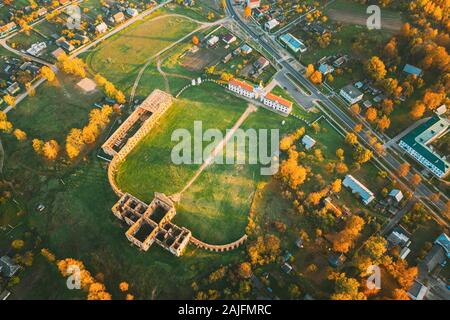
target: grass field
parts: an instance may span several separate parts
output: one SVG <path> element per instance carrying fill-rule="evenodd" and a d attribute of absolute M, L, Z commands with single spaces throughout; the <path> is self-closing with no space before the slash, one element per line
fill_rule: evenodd
<path fill-rule="evenodd" d="M 146 61 L 157 53 L 185 35 L 194 30 L 197 24 L 181 17 L 163 17 L 159 17 L 141 22 L 137 22 L 130 27 L 109 39 L 95 50 L 87 55 L 86 61 L 92 72 L 101 74 L 106 77 L 121 89 L 127 92 L 132 86 L 140 69 Z"/>
<path fill-rule="evenodd" d="M 255 191 L 259 182 L 271 180 L 271 176 L 261 175 L 261 167 L 268 166 L 257 164 L 251 165 L 247 163 L 243 165 L 233 164 L 214 164 L 206 170 L 201 175 L 182 197 L 180 205 L 177 209 L 178 214 L 175 219 L 176 223 L 188 227 L 193 233 L 196 238 L 212 243 L 226 243 L 236 240 L 244 234 L 248 215 Z M 283 127 L 282 122 L 285 118 L 267 110 L 260 108 L 256 113 L 252 113 L 241 127 L 243 130 L 280 129 L 280 136 L 292 130 L 300 124 L 293 118 L 288 119 Z"/>
<path fill-rule="evenodd" d="M 175 103 L 160 121 L 160 125 L 147 136 L 143 140 L 121 165 L 117 177 L 118 184 L 124 191 L 128 191 L 145 201 L 151 200 L 155 191 L 163 192 L 170 195 L 181 190 L 195 172 L 198 166 L 194 164 L 189 166 L 177 166 L 171 162 L 171 150 L 177 143 L 171 141 L 171 135 L 174 130 L 180 128 L 186 128 L 192 133 L 195 121 L 202 121 L 203 130 L 210 128 L 217 128 L 223 131 L 227 128 L 231 128 L 246 108 L 245 102 L 223 92 L 217 85 L 205 84 L 200 87 L 192 88 L 185 93 L 180 100 Z"/>
<path fill-rule="evenodd" d="M 61 143 L 64 136 L 68 133 L 71 128 L 84 126 L 88 120 L 89 111 L 94 107 L 94 103 L 99 102 L 104 94 L 97 91 L 89 94 L 83 92 L 75 85 L 80 79 L 64 75 L 59 75 L 56 83 L 45 83 L 37 89 L 36 95 L 32 97 L 28 97 L 23 101 L 13 110 L 8 113 L 8 117 L 16 127 L 20 128 L 26 132 L 29 137 L 44 139 L 58 139 Z"/>
<path fill-rule="evenodd" d="M 48 209 L 44 214 L 33 213 L 29 218 L 29 223 L 45 241 L 45 245 L 56 254 L 58 258 L 72 257 L 83 260 L 89 271 L 94 275 L 102 274 L 108 290 L 117 299 L 123 299 L 124 294 L 118 290 L 119 281 L 127 281 L 130 285 L 130 290 L 138 299 L 165 298 L 183 298 L 187 299 L 192 297 L 191 282 L 212 271 L 220 265 L 234 261 L 241 256 L 241 250 L 225 253 L 212 253 L 189 246 L 183 257 L 178 258 L 158 246 L 154 246 L 146 253 L 138 250 L 130 244 L 124 235 L 125 230 L 111 212 L 111 207 L 117 199 L 111 189 L 106 177 L 105 164 L 93 158 L 87 163 L 82 165 L 72 174 L 65 178 L 65 185 L 56 190 L 47 201 L 49 202 Z M 22 284 L 15 288 L 13 298 L 22 299 L 36 297 L 48 297 L 72 299 L 84 299 L 86 293 L 66 290 L 65 279 L 60 276 L 55 267 L 38 260 L 34 267 L 21 274 Z"/>

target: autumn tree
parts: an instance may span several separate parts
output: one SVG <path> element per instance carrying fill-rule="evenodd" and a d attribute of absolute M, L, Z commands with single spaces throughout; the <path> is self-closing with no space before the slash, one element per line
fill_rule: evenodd
<path fill-rule="evenodd" d="M 238 271 L 238 275 L 243 279 L 247 279 L 251 277 L 252 273 L 251 264 L 247 262 L 242 262 L 244 263 L 239 264 Z"/>
<path fill-rule="evenodd" d="M 400 165 L 397 171 L 398 176 L 404 178 L 402 177 L 406 177 L 409 174 L 411 167 L 409 163 L 404 163 Z"/>
<path fill-rule="evenodd" d="M 127 292 L 129 289 L 129 284 L 126 282 L 124 281 L 120 283 L 119 286 L 120 291 L 125 292 Z"/>
<path fill-rule="evenodd" d="M 42 149 L 43 155 L 49 160 L 55 160 L 57 157 L 60 150 L 60 147 L 57 141 L 53 140 L 52 140 L 45 142 Z"/>
<path fill-rule="evenodd" d="M 342 148 L 338 148 L 336 151 L 336 155 L 337 157 L 340 161 L 344 161 L 344 155 L 345 153 L 343 149 Z"/>
<path fill-rule="evenodd" d="M 358 143 L 358 136 L 357 138 L 356 134 L 352 133 L 348 133 L 346 136 L 345 140 L 347 144 L 352 145 L 354 145 Z"/>
<path fill-rule="evenodd" d="M 415 173 L 410 177 L 409 181 L 413 187 L 416 187 L 421 183 L 422 179 L 420 175 L 416 173 Z"/>
<path fill-rule="evenodd" d="M 334 281 L 335 285 L 335 293 L 331 295 L 331 300 L 366 300 L 367 298 L 363 293 L 359 291 L 360 283 L 356 279 L 352 278 L 348 278 L 345 273 L 333 272 L 329 275 L 328 279 Z"/>
<path fill-rule="evenodd" d="M 200 42 L 198 37 L 195 35 L 192 37 L 192 43 L 195 45 L 199 45 Z"/>
<path fill-rule="evenodd" d="M 383 79 L 386 75 L 387 73 L 386 68 L 384 63 L 379 57 L 375 56 L 374 56 L 365 64 L 365 69 L 368 75 L 372 78 L 377 81 Z"/>
<path fill-rule="evenodd" d="M 244 17 L 248 19 L 249 18 L 250 18 L 252 14 L 252 10 L 250 6 L 246 6 L 245 10 L 244 11 Z"/>
<path fill-rule="evenodd" d="M 410 114 L 413 119 L 417 119 L 421 118 L 424 114 L 426 110 L 426 106 L 422 102 L 418 101 L 414 103 L 411 109 Z"/>
<path fill-rule="evenodd" d="M 19 129 L 15 129 L 13 132 L 13 133 L 17 140 L 22 141 L 26 140 L 27 139 L 27 135 L 23 130 Z"/>
<path fill-rule="evenodd" d="M 377 118 L 378 114 L 377 110 L 375 108 L 371 107 L 372 108 L 368 108 L 366 112 L 366 119 L 370 122 L 375 122 Z"/>
<path fill-rule="evenodd" d="M 385 115 L 384 115 L 378 120 L 377 125 L 378 123 L 378 129 L 383 132 L 384 131 L 390 127 L 391 123 L 390 119 Z"/>
<path fill-rule="evenodd" d="M 9 106 L 15 106 L 16 102 L 16 101 L 15 97 L 9 94 L 6 94 L 3 98 L 4 102 Z"/>
<path fill-rule="evenodd" d="M 47 66 L 43 66 L 40 71 L 41 71 L 41 75 L 46 79 L 48 80 L 46 81 L 52 82 L 54 81 L 56 76 L 54 72 L 51 68 Z"/>
<path fill-rule="evenodd" d="M 316 70 L 317 71 L 314 71 L 310 77 L 311 82 L 315 84 L 321 84 L 323 81 L 323 76 L 321 72 Z"/>

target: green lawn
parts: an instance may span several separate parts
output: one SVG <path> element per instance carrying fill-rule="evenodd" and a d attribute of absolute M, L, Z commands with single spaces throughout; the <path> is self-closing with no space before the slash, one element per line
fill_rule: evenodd
<path fill-rule="evenodd" d="M 268 165 L 252 164 L 215 164 L 205 170 L 186 193 L 182 197 L 180 205 L 177 209 L 178 214 L 175 220 L 177 224 L 186 226 L 193 232 L 194 236 L 204 241 L 221 244 L 236 240 L 244 234 L 251 203 L 258 183 L 262 181 L 268 181 L 272 176 L 261 175 L 261 167 L 268 167 Z M 260 129 L 280 129 L 281 136 L 299 126 L 299 122 L 292 118 L 288 119 L 283 127 L 282 122 L 285 118 L 267 110 L 260 108 L 256 113 L 252 113 L 240 128 L 244 130 L 255 129 L 258 133 Z"/>
<path fill-rule="evenodd" d="M 210 128 L 217 128 L 223 132 L 226 128 L 231 128 L 246 108 L 246 103 L 226 93 L 215 84 L 205 84 L 199 87 L 191 88 L 171 107 L 160 121 L 160 125 L 149 133 L 120 166 L 116 181 L 122 189 L 131 193 L 145 201 L 151 200 L 155 191 L 163 192 L 170 195 L 181 190 L 195 172 L 199 165 L 195 164 L 179 166 L 172 163 L 171 158 L 172 148 L 178 143 L 171 141 L 172 132 L 176 129 L 186 129 L 193 133 L 194 121 L 202 121 L 203 130 Z"/>
<path fill-rule="evenodd" d="M 145 20 L 142 22 L 137 22 L 130 27 L 109 39 L 92 52 L 87 55 L 86 61 L 92 72 L 101 74 L 106 77 L 122 90 L 127 91 L 132 87 L 138 73 L 147 60 L 176 41 L 195 29 L 197 24 L 181 17 L 162 17 L 160 16 L 154 19 Z"/>
<path fill-rule="evenodd" d="M 29 137 L 44 139 L 57 139 L 61 143 L 71 128 L 79 128 L 85 125 L 88 120 L 89 111 L 94 107 L 94 103 L 99 102 L 104 94 L 97 91 L 92 93 L 86 94 L 75 85 L 80 79 L 60 74 L 54 83 L 47 82 L 38 88 L 34 97 L 28 97 L 8 113 L 8 117 L 14 126 L 26 131 Z"/>

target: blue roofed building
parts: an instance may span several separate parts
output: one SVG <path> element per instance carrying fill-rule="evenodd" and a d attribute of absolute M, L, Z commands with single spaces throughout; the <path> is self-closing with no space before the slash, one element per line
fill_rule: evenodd
<path fill-rule="evenodd" d="M 322 64 L 320 65 L 318 70 L 324 75 L 330 74 L 334 72 L 334 67 L 331 66 L 327 64 Z"/>
<path fill-rule="evenodd" d="M 450 172 L 450 165 L 446 158 L 441 156 L 430 147 L 431 143 L 443 136 L 448 132 L 449 126 L 449 120 L 435 115 L 427 121 L 416 128 L 400 139 L 399 146 L 422 165 L 439 178 L 445 177 Z"/>
<path fill-rule="evenodd" d="M 367 205 L 371 203 L 375 198 L 374 194 L 365 186 L 351 175 L 347 175 L 342 183 L 344 187 L 350 188 L 353 194 L 358 194 L 361 199 L 365 205 Z"/>
<path fill-rule="evenodd" d="M 298 39 L 291 34 L 289 33 L 285 33 L 287 34 L 283 34 L 280 38 L 280 40 L 284 45 L 295 53 L 299 52 L 304 53 L 307 49 L 306 45 Z"/>
<path fill-rule="evenodd" d="M 419 68 L 409 64 L 406 64 L 403 70 L 403 72 L 407 73 L 408 74 L 415 75 L 419 77 L 420 77 L 424 74 L 423 73 L 422 69 Z"/>
<path fill-rule="evenodd" d="M 434 243 L 441 246 L 444 250 L 446 254 L 447 258 L 450 258 L 450 238 L 447 234 L 443 233 L 435 240 L 435 242 Z"/>

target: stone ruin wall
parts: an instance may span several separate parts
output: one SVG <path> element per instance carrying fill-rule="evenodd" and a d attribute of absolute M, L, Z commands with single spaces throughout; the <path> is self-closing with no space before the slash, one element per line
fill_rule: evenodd
<path fill-rule="evenodd" d="M 115 175 L 118 169 L 119 164 L 123 161 L 139 142 L 142 138 L 146 136 L 154 127 L 158 121 L 161 117 L 173 103 L 172 97 L 168 94 L 164 92 L 159 90 L 154 90 L 151 95 L 160 95 L 161 99 L 159 107 L 143 124 L 138 130 L 127 142 L 123 148 L 113 156 L 113 158 L 108 167 L 108 179 L 111 186 L 114 192 L 120 197 L 124 194 L 117 185 L 115 179 Z"/>

